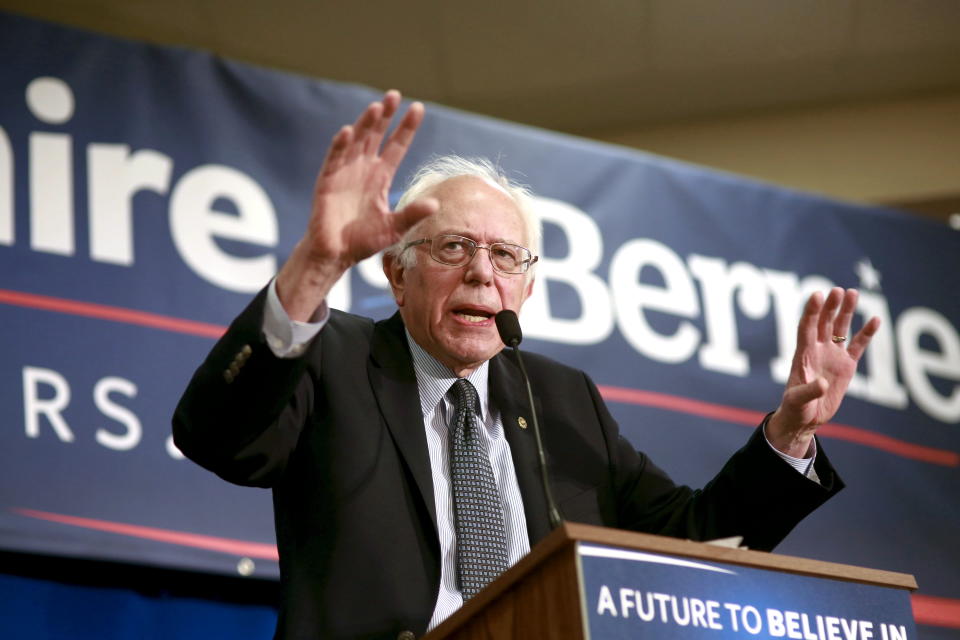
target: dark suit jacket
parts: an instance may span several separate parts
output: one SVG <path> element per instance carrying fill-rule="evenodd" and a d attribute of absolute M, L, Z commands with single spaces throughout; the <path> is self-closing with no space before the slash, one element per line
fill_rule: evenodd
<path fill-rule="evenodd" d="M 435 606 L 440 576 L 439 544 L 430 465 L 413 366 L 399 315 L 381 323 L 334 311 L 326 327 L 301 358 L 275 358 L 261 337 L 264 294 L 260 294 L 232 325 L 195 374 L 174 415 L 175 443 L 187 456 L 231 482 L 272 488 L 283 591 L 277 638 L 395 637 L 405 629 L 422 635 Z M 822 486 L 802 477 L 774 454 L 757 433 L 702 491 L 677 486 L 643 454 L 635 451 L 621 436 L 591 380 L 582 372 L 530 353 L 525 358 L 537 403 L 554 493 L 563 516 L 568 520 L 695 539 L 742 535 L 750 548 L 769 549 L 779 542 L 799 520 L 843 486 L 821 450 L 816 464 Z M 500 354 L 490 364 L 490 400 L 501 413 L 523 498 L 531 546 L 549 533 L 547 511 L 538 477 L 533 433 L 518 426 L 520 416 L 530 417 L 513 354 Z"/>

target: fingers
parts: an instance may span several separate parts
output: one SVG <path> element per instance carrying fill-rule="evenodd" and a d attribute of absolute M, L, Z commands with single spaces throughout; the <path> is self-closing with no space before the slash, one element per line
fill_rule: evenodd
<path fill-rule="evenodd" d="M 844 296 L 844 289 L 835 286 L 830 292 L 827 297 L 818 319 L 818 340 L 822 342 L 830 340 L 834 334 L 832 333 L 836 313 L 841 306 Z"/>
<path fill-rule="evenodd" d="M 843 294 L 840 310 L 833 324 L 830 337 L 837 336 L 848 336 L 853 316 L 856 308 L 858 297 L 858 291 L 855 289 L 847 289 Z"/>
<path fill-rule="evenodd" d="M 347 148 L 346 154 L 348 160 L 353 159 L 361 154 L 366 153 L 367 147 L 371 145 L 371 141 L 377 137 L 376 131 L 384 110 L 384 105 L 380 102 L 373 102 L 364 110 L 353 125 L 354 131 L 354 139 L 352 144 Z M 379 143 L 378 141 L 373 147 L 375 151 Z"/>
<path fill-rule="evenodd" d="M 401 94 L 395 90 L 390 90 L 384 96 L 382 100 L 368 105 L 353 124 L 344 126 L 334 137 L 325 159 L 321 175 L 327 175 L 334 172 L 345 163 L 362 155 L 376 155 L 391 121 L 401 105 Z M 381 157 L 386 163 L 395 169 L 403 158 L 423 118 L 424 110 L 423 105 L 418 102 L 412 105 L 385 145 Z"/>
<path fill-rule="evenodd" d="M 424 198 L 411 203 L 392 217 L 395 231 L 398 237 L 402 237 L 405 232 L 422 220 L 437 212 L 439 208 L 439 202 L 433 198 Z"/>
<path fill-rule="evenodd" d="M 804 404 L 821 397 L 825 394 L 829 386 L 827 381 L 822 376 L 804 384 L 799 384 L 788 388 L 784 394 L 784 403 L 794 408 L 798 408 Z"/>
<path fill-rule="evenodd" d="M 820 292 L 812 294 L 805 307 L 798 328 L 798 344 L 811 344 L 815 341 L 831 342 L 834 336 L 848 337 L 853 317 L 856 311 L 859 294 L 855 289 L 843 289 L 838 287 L 833 289 L 824 301 Z M 849 355 L 855 360 L 859 360 L 872 338 L 880 327 L 880 319 L 875 317 L 870 319 L 846 345 Z"/>
<path fill-rule="evenodd" d="M 377 154 L 384 136 L 393 117 L 397 112 L 401 103 L 401 94 L 395 90 L 388 90 L 381 101 L 370 103 L 352 125 L 344 125 L 332 139 L 321 169 L 320 176 L 327 176 L 334 173 L 345 164 L 363 155 L 373 156 Z M 395 169 L 404 156 L 423 117 L 423 106 L 419 103 L 414 103 L 388 142 L 385 152 L 387 162 Z"/>
<path fill-rule="evenodd" d="M 370 155 L 375 155 L 379 150 L 383 137 L 387 130 L 390 122 L 395 114 L 401 102 L 401 96 L 399 92 L 395 90 L 389 90 L 380 103 L 381 109 L 379 115 L 371 125 L 363 140 L 363 153 Z"/>
<path fill-rule="evenodd" d="M 344 125 L 334 137 L 328 150 L 321 169 L 320 175 L 323 176 L 334 173 L 345 161 L 347 154 L 347 150 L 350 146 L 353 140 L 354 132 L 353 127 L 349 125 Z"/>
<path fill-rule="evenodd" d="M 424 116 L 424 105 L 419 102 L 414 102 L 409 108 L 401 121 L 386 142 L 381 154 L 381 159 L 390 166 L 394 168 L 398 167 L 414 138 Z"/>
<path fill-rule="evenodd" d="M 390 90 L 385 93 L 382 101 L 371 103 L 359 117 L 354 125 L 355 133 L 355 143 L 348 151 L 354 156 L 362 154 L 373 156 L 379 152 L 382 140 L 389 126 L 401 103 L 401 95 L 399 91 Z M 398 131 L 406 141 L 400 159 L 410 142 L 422 116 L 422 105 L 416 103 L 411 108 L 387 143 L 387 148 L 396 139 Z M 386 157 L 386 148 L 382 156 L 387 162 L 392 164 L 391 159 Z M 418 104 L 419 113 L 414 113 L 411 119 L 411 113 Z M 400 165 L 398 160 L 394 166 Z"/>
<path fill-rule="evenodd" d="M 872 317 L 853 338 L 850 342 L 848 348 L 848 353 L 856 362 L 860 359 L 872 338 L 879 329 L 881 322 L 878 317 Z"/>
<path fill-rule="evenodd" d="M 817 338 L 817 320 L 824 303 L 822 294 L 819 291 L 812 294 L 805 305 L 798 327 L 798 334 L 797 339 L 798 345 L 809 344 L 816 342 Z"/>
<path fill-rule="evenodd" d="M 386 92 L 381 102 L 383 106 L 383 117 L 388 122 L 395 114 L 401 102 L 401 95 L 399 91 L 392 89 Z M 385 132 L 387 126 L 383 126 L 381 133 Z"/>

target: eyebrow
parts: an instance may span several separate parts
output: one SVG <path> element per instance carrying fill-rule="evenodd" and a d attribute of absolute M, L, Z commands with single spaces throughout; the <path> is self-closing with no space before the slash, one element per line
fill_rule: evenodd
<path fill-rule="evenodd" d="M 480 241 L 475 238 L 471 233 L 460 229 L 451 229 L 449 230 L 441 229 L 434 234 L 434 236 L 441 235 L 456 235 L 471 239 L 472 240 L 479 243 Z M 525 246 L 518 241 L 502 238 L 503 237 L 489 241 L 492 243 L 498 243 L 513 244 L 517 246 Z"/>

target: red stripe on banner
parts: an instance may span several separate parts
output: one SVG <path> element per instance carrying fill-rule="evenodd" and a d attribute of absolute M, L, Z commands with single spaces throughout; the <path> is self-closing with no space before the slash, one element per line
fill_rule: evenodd
<path fill-rule="evenodd" d="M 960 629 L 960 599 L 948 598 L 914 594 L 911 597 L 915 621 L 919 624 Z"/>
<path fill-rule="evenodd" d="M 658 408 L 751 426 L 757 426 L 766 414 L 760 412 L 730 407 L 662 393 L 609 386 L 597 386 L 605 400 Z M 950 451 L 911 443 L 856 427 L 828 422 L 818 429 L 820 436 L 847 441 L 881 450 L 903 457 L 948 467 L 960 467 L 960 454 Z"/>
<path fill-rule="evenodd" d="M 226 331 L 226 327 L 135 310 L 118 307 L 0 289 L 0 303 L 107 320 L 211 338 L 218 338 Z"/>
<path fill-rule="evenodd" d="M 58 523 L 122 535 L 214 551 L 239 556 L 278 561 L 278 552 L 275 545 L 223 538 L 148 527 L 52 513 L 15 507 L 12 511 L 25 516 Z"/>
<path fill-rule="evenodd" d="M 622 403 L 653 407 L 751 426 L 758 426 L 766 414 L 762 412 L 735 408 L 662 393 L 626 388 L 603 385 L 598 385 L 599 390 L 604 399 Z"/>
<path fill-rule="evenodd" d="M 856 427 L 832 423 L 828 423 L 821 426 L 817 433 L 827 437 L 843 440 L 886 451 L 900 456 L 943 466 L 954 467 L 960 466 L 960 454 L 946 450 L 939 449 L 911 443 Z"/>

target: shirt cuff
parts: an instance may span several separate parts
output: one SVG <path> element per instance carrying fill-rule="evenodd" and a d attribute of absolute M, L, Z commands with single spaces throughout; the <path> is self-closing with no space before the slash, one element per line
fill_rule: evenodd
<path fill-rule="evenodd" d="M 262 329 L 268 346 L 277 358 L 296 358 L 303 354 L 309 344 L 325 325 L 330 317 L 329 308 L 325 300 L 311 318 L 309 322 L 304 322 L 291 320 L 281 304 L 276 289 L 276 282 L 274 278 L 268 286 L 266 302 Z"/>
<path fill-rule="evenodd" d="M 772 445 L 766 435 L 767 418 L 763 424 L 764 437 L 771 449 L 782 459 L 801 474 L 819 484 L 820 480 L 816 473 L 814 466 L 817 450 L 816 440 L 813 438 L 804 458 L 796 458 L 782 452 Z"/>

